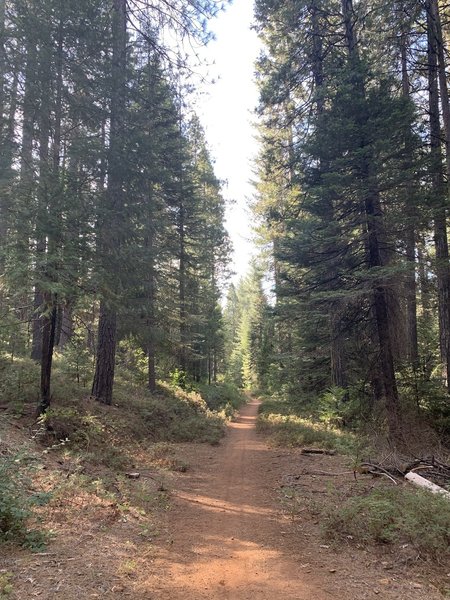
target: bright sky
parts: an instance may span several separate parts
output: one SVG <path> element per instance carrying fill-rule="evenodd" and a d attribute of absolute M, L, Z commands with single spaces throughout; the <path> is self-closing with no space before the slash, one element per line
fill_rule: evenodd
<path fill-rule="evenodd" d="M 237 279 L 246 273 L 251 255 L 255 251 L 252 244 L 251 217 L 248 202 L 252 195 L 253 161 L 257 153 L 256 132 L 252 124 L 254 120 L 253 112 L 258 102 L 258 93 L 254 79 L 255 62 L 259 52 L 259 43 L 255 32 L 250 29 L 253 19 L 253 0 L 236 0 L 217 18 L 210 22 L 210 29 L 215 35 L 216 39 L 208 44 L 205 54 L 209 63 L 216 63 L 210 67 L 209 72 L 217 81 L 214 85 L 208 87 L 207 93 L 200 98 L 197 109 L 202 122 L 215 164 L 215 171 L 218 178 L 227 182 L 224 188 L 224 196 L 228 200 L 227 219 L 227 227 L 235 250 L 233 266 Z"/>

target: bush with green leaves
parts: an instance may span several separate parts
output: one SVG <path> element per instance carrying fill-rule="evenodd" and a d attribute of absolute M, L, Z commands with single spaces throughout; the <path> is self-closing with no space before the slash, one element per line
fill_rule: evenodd
<path fill-rule="evenodd" d="M 228 419 L 230 417 L 245 403 L 246 399 L 245 394 L 238 388 L 234 384 L 226 382 L 219 382 L 209 385 L 202 385 L 198 387 L 198 390 L 210 410 L 218 412 L 223 412 Z"/>
<path fill-rule="evenodd" d="M 7 600 L 13 592 L 13 586 L 11 582 L 13 577 L 12 573 L 8 572 L 0 572 L 0 600 Z"/>
<path fill-rule="evenodd" d="M 326 535 L 332 538 L 350 540 L 354 543 L 376 543 L 380 544 L 407 543 L 414 547 L 421 557 L 444 563 L 450 559 L 450 501 L 443 496 L 425 491 L 402 486 L 391 488 L 377 488 L 363 495 L 350 498 L 341 502 L 324 515 L 324 527 Z"/>
<path fill-rule="evenodd" d="M 214 444 L 219 442 L 224 433 L 224 421 L 218 414 L 209 410 L 206 402 L 199 393 L 192 391 L 188 392 L 180 388 L 174 389 L 161 383 L 163 394 L 159 396 L 152 395 L 145 398 L 145 402 L 138 408 L 140 419 L 145 427 L 146 435 L 153 441 L 188 442 L 206 442 Z"/>
<path fill-rule="evenodd" d="M 36 401 L 39 388 L 39 366 L 35 362 L 28 358 L 20 357 L 14 359 L 2 357 L 0 361 L 0 396 L 3 403 L 15 405 L 19 408 L 26 402 Z"/>
<path fill-rule="evenodd" d="M 33 507 L 43 505 L 50 499 L 50 495 L 45 493 L 31 493 L 30 488 L 29 468 L 24 465 L 25 457 L 21 456 L 5 457 L 0 458 L 0 542 L 11 542 L 20 544 L 33 550 L 41 550 L 45 544 L 45 536 L 41 532 L 28 528 L 28 522 L 32 515 Z"/>
<path fill-rule="evenodd" d="M 335 386 L 331 386 L 319 399 L 319 417 L 320 421 L 329 426 L 339 426 L 343 423 L 345 408 L 345 400 L 347 396 L 347 392 L 345 389 Z"/>
<path fill-rule="evenodd" d="M 77 384 L 86 387 L 91 377 L 93 362 L 92 356 L 86 344 L 85 335 L 76 331 L 71 338 L 59 359 L 58 366 L 63 374 L 67 376 L 72 380 L 77 382 Z"/>

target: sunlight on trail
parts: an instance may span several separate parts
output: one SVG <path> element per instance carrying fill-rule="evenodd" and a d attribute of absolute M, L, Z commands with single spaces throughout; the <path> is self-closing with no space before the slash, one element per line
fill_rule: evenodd
<path fill-rule="evenodd" d="M 216 500 L 210 497 L 205 496 L 201 496 L 197 494 L 190 494 L 186 492 L 178 492 L 177 497 L 191 503 L 200 505 L 207 510 L 224 513 L 236 513 L 244 515 L 260 515 L 273 516 L 275 515 L 275 511 L 271 509 L 266 509 L 252 505 L 244 504 L 236 504 L 220 499 Z"/>

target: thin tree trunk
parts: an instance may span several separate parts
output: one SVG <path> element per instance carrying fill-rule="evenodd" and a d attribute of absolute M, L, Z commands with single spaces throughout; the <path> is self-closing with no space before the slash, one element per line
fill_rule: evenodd
<path fill-rule="evenodd" d="M 59 336 L 58 345 L 61 350 L 65 348 L 70 341 L 73 335 L 74 326 L 73 319 L 73 308 L 71 302 L 66 302 L 64 305 L 60 306 L 61 312 L 61 318 Z"/>
<path fill-rule="evenodd" d="M 39 414 L 44 414 L 50 406 L 51 402 L 51 376 L 52 370 L 53 350 L 55 343 L 55 337 L 57 313 L 56 297 L 52 294 L 45 294 L 45 301 L 49 315 L 45 319 L 42 330 L 42 349 L 41 372 L 41 389 L 40 402 L 38 410 Z"/>
<path fill-rule="evenodd" d="M 154 245 L 154 238 L 155 232 L 154 228 L 153 201 L 153 195 L 150 190 L 148 202 L 148 208 L 150 212 L 148 223 L 148 231 L 146 243 L 149 256 L 147 291 L 147 308 L 148 314 L 147 318 L 148 340 L 147 352 L 148 358 L 148 387 L 151 392 L 155 392 L 157 388 L 156 375 L 156 362 L 155 355 L 156 351 L 155 338 L 156 316 L 155 315 L 155 299 L 156 277 L 155 268 Z"/>
<path fill-rule="evenodd" d="M 43 338 L 44 318 L 50 319 L 45 302 L 44 292 L 42 288 L 42 280 L 46 279 L 47 245 L 49 198 L 50 177 L 49 160 L 49 139 L 51 130 L 50 111 L 50 100 L 49 91 L 51 87 L 51 49 L 50 40 L 48 36 L 42 44 L 39 55 L 40 101 L 38 120 L 39 126 L 39 181 L 37 191 L 37 214 L 35 228 L 36 250 L 36 279 L 33 304 L 34 310 L 32 333 L 32 359 L 41 362 L 41 370 L 46 370 L 45 360 L 43 350 Z M 46 340 L 51 338 L 47 335 Z"/>
<path fill-rule="evenodd" d="M 180 207 L 178 228 L 179 236 L 179 303 L 180 335 L 180 346 L 179 359 L 180 371 L 184 374 L 186 374 L 187 366 L 187 321 L 186 298 L 186 259 L 185 236 L 185 211 L 182 198 Z"/>
<path fill-rule="evenodd" d="M 406 261 L 408 266 L 405 285 L 406 297 L 407 324 L 408 346 L 408 359 L 414 371 L 417 370 L 419 363 L 418 340 L 417 317 L 416 260 L 416 239 L 415 226 L 417 219 L 417 212 L 414 203 L 414 189 L 410 177 L 408 177 L 406 191 L 406 213 L 407 217 L 405 237 L 406 247 Z M 407 48 L 408 40 L 406 31 L 403 31 L 400 39 L 400 44 L 402 75 L 402 93 L 404 98 L 410 100 L 410 83 L 407 64 Z M 410 173 L 413 162 L 412 133 L 408 131 L 405 137 L 405 170 Z"/>
<path fill-rule="evenodd" d="M 430 156 L 432 180 L 434 228 L 434 238 L 436 253 L 436 269 L 438 293 L 439 331 L 441 361 L 443 366 L 443 377 L 450 386 L 450 282 L 449 255 L 446 217 L 447 196 L 443 170 L 439 102 L 439 89 L 438 48 L 435 17 L 433 15 L 433 0 L 427 0 L 428 67 L 429 103 L 430 127 Z"/>
<path fill-rule="evenodd" d="M 53 211 L 50 188 L 53 183 L 51 176 L 49 157 L 49 141 L 51 133 L 51 108 L 50 103 L 51 75 L 51 48 L 50 35 L 48 32 L 40 52 L 40 77 L 39 144 L 39 174 L 38 197 L 38 212 L 36 224 L 37 252 L 37 275 L 42 279 L 35 286 L 35 305 L 41 301 L 41 308 L 36 310 L 35 328 L 33 332 L 33 349 L 35 353 L 40 352 L 41 374 L 41 395 L 38 413 L 43 414 L 50 406 L 51 394 L 51 375 L 57 313 L 56 297 L 51 291 L 42 289 L 42 280 L 49 286 L 55 274 L 49 271 L 49 261 L 54 259 L 54 245 L 51 238 L 54 233 L 48 222 L 48 213 Z"/>
<path fill-rule="evenodd" d="M 7 199 L 8 195 L 7 188 L 7 183 L 10 166 L 5 156 L 7 142 L 5 116 L 5 92 L 6 70 L 5 41 L 5 0 L 0 0 L 0 153 L 1 151 L 0 160 L 0 273 L 3 272 L 4 265 L 3 254 L 2 250 L 6 242 L 7 228 L 7 212 L 8 214 Z"/>
<path fill-rule="evenodd" d="M 450 106 L 446 66 L 446 56 L 440 14 L 437 0 L 430 0 L 429 7 L 429 17 L 430 33 L 435 39 L 432 50 L 436 52 L 438 58 L 437 65 L 442 113 L 442 117 L 445 135 L 445 151 L 448 192 L 450 197 Z"/>

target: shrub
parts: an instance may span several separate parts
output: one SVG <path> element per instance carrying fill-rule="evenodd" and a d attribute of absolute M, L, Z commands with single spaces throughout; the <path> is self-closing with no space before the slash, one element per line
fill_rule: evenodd
<path fill-rule="evenodd" d="M 227 418 L 231 417 L 245 402 L 246 398 L 243 392 L 234 385 L 226 382 L 221 382 L 208 385 L 201 385 L 198 389 L 202 397 L 205 401 L 209 409 L 218 412 L 223 412 Z"/>
<path fill-rule="evenodd" d="M 30 359 L 22 358 L 15 358 L 13 363 L 2 359 L 0 363 L 0 396 L 3 402 L 9 404 L 14 405 L 19 409 L 23 406 L 24 402 L 29 402 L 36 401 L 38 396 L 39 384 L 39 367 L 35 362 Z"/>
<path fill-rule="evenodd" d="M 11 581 L 13 576 L 12 573 L 6 572 L 2 572 L 4 573 L 0 573 L 0 600 L 7 600 L 13 592 L 13 587 Z"/>
<path fill-rule="evenodd" d="M 42 533 L 28 528 L 28 522 L 32 514 L 32 507 L 43 504 L 49 500 L 49 494 L 30 494 L 29 490 L 30 480 L 22 465 L 23 457 L 16 456 L 14 457 L 2 457 L 0 464 L 0 542 L 14 542 L 36 550 L 42 549 L 45 539 Z"/>
<path fill-rule="evenodd" d="M 384 544 L 401 543 L 409 543 L 417 550 L 421 557 L 443 562 L 450 559 L 450 503 L 447 498 L 424 491 L 399 486 L 395 488 L 383 488 L 372 490 L 369 494 L 348 499 L 325 515 L 325 533 L 332 538 L 346 538 L 361 543 L 380 543 Z"/>

